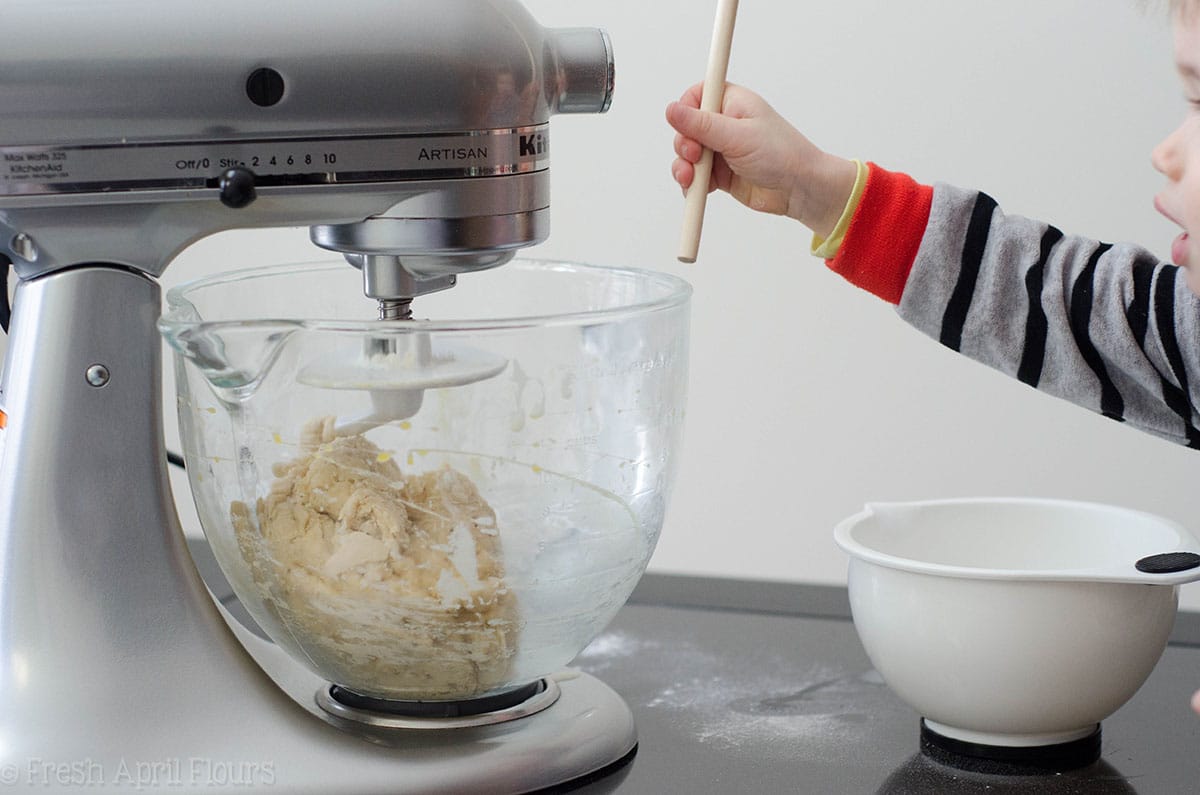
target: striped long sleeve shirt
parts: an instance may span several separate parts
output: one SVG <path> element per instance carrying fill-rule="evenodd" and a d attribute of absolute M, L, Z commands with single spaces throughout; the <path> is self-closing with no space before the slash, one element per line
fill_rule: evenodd
<path fill-rule="evenodd" d="M 1066 234 L 1049 224 L 1004 213 L 987 194 L 940 184 L 930 187 L 871 164 L 866 184 L 843 241 L 828 266 L 852 282 L 895 304 L 903 320 L 950 348 L 1042 390 L 1169 440 L 1200 449 L 1200 299 L 1190 291 L 1178 267 L 1162 262 L 1142 248 L 1127 244 L 1109 244 Z"/>

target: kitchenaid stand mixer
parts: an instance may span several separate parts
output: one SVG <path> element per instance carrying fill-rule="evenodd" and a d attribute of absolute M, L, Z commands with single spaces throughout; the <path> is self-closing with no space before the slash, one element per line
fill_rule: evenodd
<path fill-rule="evenodd" d="M 336 703 L 319 707 L 312 697 L 324 684 L 273 646 L 221 615 L 190 559 L 171 498 L 162 444 L 158 277 L 179 251 L 204 235 L 235 228 L 307 225 L 314 243 L 345 255 L 386 319 L 406 317 L 412 297 L 451 287 L 459 275 L 497 266 L 548 235 L 548 117 L 554 113 L 600 113 L 610 105 L 613 71 L 608 39 L 597 29 L 543 30 L 515 0 L 344 0 L 340 2 L 62 2 L 7 0 L 3 18 L 12 35 L 0 54 L 0 251 L 19 275 L 0 402 L 7 419 L 0 469 L 0 765 L 6 783 L 53 786 L 209 788 L 218 784 L 273 785 L 287 792 L 523 792 L 570 781 L 631 755 L 636 741 L 630 710 L 612 690 L 587 675 L 545 681 L 528 701 L 505 705 L 509 717 L 549 709 L 510 723 L 448 718 L 442 730 L 395 735 L 359 716 L 341 721 Z"/>

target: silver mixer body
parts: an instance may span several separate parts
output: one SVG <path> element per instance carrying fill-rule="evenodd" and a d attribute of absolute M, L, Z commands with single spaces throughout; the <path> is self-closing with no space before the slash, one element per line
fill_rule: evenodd
<path fill-rule="evenodd" d="M 529 791 L 593 771 L 630 752 L 636 740 L 628 708 L 604 684 L 585 676 L 560 683 L 560 716 L 594 710 L 600 721 L 526 717 L 520 730 L 477 727 L 405 738 L 339 722 L 313 702 L 320 683 L 232 620 L 213 601 L 189 556 L 168 486 L 161 420 L 161 345 L 155 326 L 162 299 L 155 279 L 189 243 L 220 230 L 306 225 L 315 244 L 341 253 L 364 272 L 364 292 L 386 305 L 451 285 L 460 274 L 503 264 L 517 250 L 544 240 L 549 230 L 549 118 L 556 113 L 602 113 L 611 101 L 614 62 L 606 35 L 595 29 L 544 30 L 516 0 L 280 0 L 184 2 L 6 0 L 0 64 L 0 252 L 19 276 L 0 391 L 6 425 L 0 456 L 0 770 L 32 788 L 128 789 L 138 774 L 154 773 L 147 785 L 186 791 L 248 781 L 290 792 Z"/>
<path fill-rule="evenodd" d="M 5 26 L 15 34 L 0 55 L 0 243 L 23 278 L 86 262 L 113 262 L 156 276 L 184 246 L 203 236 L 228 228 L 308 225 L 317 244 L 351 253 L 478 257 L 491 262 L 497 253 L 535 244 L 548 235 L 549 116 L 559 112 L 604 112 L 612 98 L 612 59 L 606 36 L 597 29 L 543 30 L 517 2 L 422 2 L 414 0 L 293 3 L 284 0 L 138 3 L 106 0 L 89 4 L 19 1 L 5 3 Z M 223 175 L 233 170 L 235 184 L 222 190 Z"/>
<path fill-rule="evenodd" d="M 517 2 L 398 2 L 306 3 L 162 2 L 41 3 L 18 0 L 5 6 L 6 28 L 20 32 L 0 57 L 0 247 L 23 278 L 86 262 L 116 263 L 156 276 L 181 249 L 202 236 L 231 228 L 308 225 L 317 245 L 364 257 L 403 255 L 418 283 L 500 263 L 516 249 L 543 241 L 549 232 L 549 117 L 556 113 L 602 113 L 612 100 L 613 62 L 607 37 L 596 29 L 542 29 Z"/>

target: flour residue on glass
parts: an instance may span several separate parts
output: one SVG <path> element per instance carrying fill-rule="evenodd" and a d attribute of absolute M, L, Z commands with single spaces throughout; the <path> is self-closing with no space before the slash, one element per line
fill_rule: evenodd
<path fill-rule="evenodd" d="M 512 432 L 522 431 L 525 427 L 526 419 L 539 419 L 545 415 L 546 407 L 546 400 L 545 389 L 540 379 L 531 378 L 516 360 L 511 363 L 511 372 L 514 394 L 514 409 L 511 421 Z"/>

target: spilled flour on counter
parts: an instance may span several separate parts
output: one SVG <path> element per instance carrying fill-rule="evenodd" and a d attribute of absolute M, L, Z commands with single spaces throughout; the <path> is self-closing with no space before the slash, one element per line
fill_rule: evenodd
<path fill-rule="evenodd" d="M 302 430 L 300 457 L 274 466 L 275 482 L 254 507 L 235 501 L 230 508 L 237 542 L 267 609 L 292 638 L 278 638 L 322 675 L 362 695 L 395 699 L 460 699 L 482 694 L 506 683 L 519 634 L 516 599 L 506 586 L 496 514 L 465 475 L 449 467 L 419 474 L 403 472 L 393 458 L 361 435 L 336 436 L 332 417 L 309 422 Z"/>
<path fill-rule="evenodd" d="M 828 761 L 860 754 L 872 716 L 895 707 L 881 678 L 873 671 L 850 671 L 823 664 L 809 664 L 798 670 L 793 658 L 749 649 L 742 655 L 716 655 L 679 636 L 645 640 L 617 630 L 600 635 L 577 659 L 577 665 L 605 680 L 607 675 L 623 694 L 643 717 L 648 712 L 703 744 L 757 758 Z M 631 670 L 637 670 L 635 681 L 629 683 Z"/>
<path fill-rule="evenodd" d="M 849 748 L 860 748 L 869 714 L 856 702 L 863 693 L 874 688 L 858 676 L 828 669 L 816 669 L 797 679 L 780 676 L 760 676 L 752 680 L 723 673 L 679 681 L 661 691 L 646 706 L 671 711 L 681 711 L 695 718 L 694 735 L 701 742 L 760 755 L 794 758 L 828 759 Z"/>

